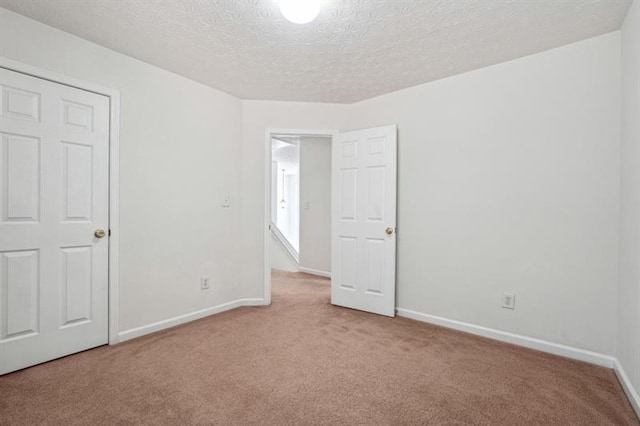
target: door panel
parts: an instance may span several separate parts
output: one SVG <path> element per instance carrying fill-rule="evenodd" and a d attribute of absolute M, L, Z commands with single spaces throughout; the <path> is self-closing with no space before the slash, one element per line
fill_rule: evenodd
<path fill-rule="evenodd" d="M 4 186 L 2 190 L 4 194 L 2 219 L 6 222 L 37 222 L 39 218 L 40 186 L 40 172 L 39 168 L 40 158 L 40 142 L 38 138 L 2 133 L 2 168 L 4 172 Z"/>
<path fill-rule="evenodd" d="M 1 331 L 0 338 L 4 340 L 38 332 L 38 309 L 39 301 L 38 280 L 38 266 L 39 262 L 37 249 L 24 251 L 8 252 L 2 253 L 2 269 L 6 271 L 0 278 L 1 284 L 0 296 L 3 302 L 2 309 L 5 313 L 4 326 Z"/>
<path fill-rule="evenodd" d="M 63 155 L 62 178 L 62 197 L 64 209 L 62 218 L 64 222 L 85 221 L 91 221 L 93 198 L 92 178 L 93 174 L 92 162 L 93 154 L 92 146 L 74 143 L 62 142 Z"/>
<path fill-rule="evenodd" d="M 61 326 L 64 327 L 82 322 L 91 320 L 91 294 L 90 294 L 92 279 L 91 271 L 92 259 L 92 246 L 85 246 L 83 247 L 71 247 L 62 249 L 62 276 L 61 291 L 62 295 L 61 299 L 62 303 L 61 312 Z"/>
<path fill-rule="evenodd" d="M 103 96 L 0 68 L 1 105 L 0 110 L 0 295 L 0 375 L 8 372 L 107 343 L 108 335 L 108 238 L 98 239 L 93 234 L 98 229 L 108 230 L 109 99 Z"/>
<path fill-rule="evenodd" d="M 396 190 L 396 125 L 339 134 L 335 137 L 332 149 L 332 183 L 332 304 L 390 316 L 395 316 Z"/>
<path fill-rule="evenodd" d="M 340 193 L 341 197 L 340 208 L 340 217 L 342 221 L 356 221 L 356 217 L 357 197 L 356 199 L 357 189 L 357 169 L 344 169 L 340 171 Z"/>
<path fill-rule="evenodd" d="M 378 295 L 384 295 L 385 289 L 384 283 L 385 243 L 384 239 L 365 238 L 366 265 L 366 285 L 365 292 Z"/>

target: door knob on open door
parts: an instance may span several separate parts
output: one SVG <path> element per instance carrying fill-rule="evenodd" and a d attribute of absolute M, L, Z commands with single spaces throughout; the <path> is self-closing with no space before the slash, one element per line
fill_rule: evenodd
<path fill-rule="evenodd" d="M 394 231 L 393 232 L 393 228 L 388 227 L 385 231 L 387 235 L 391 235 Z"/>
<path fill-rule="evenodd" d="M 104 230 L 100 229 L 99 229 L 95 231 L 94 234 L 96 238 L 103 238 L 106 234 Z"/>

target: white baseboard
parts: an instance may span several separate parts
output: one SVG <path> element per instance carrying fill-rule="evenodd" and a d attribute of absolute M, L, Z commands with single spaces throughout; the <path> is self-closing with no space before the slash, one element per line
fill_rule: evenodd
<path fill-rule="evenodd" d="M 548 353 L 590 363 L 609 368 L 613 368 L 615 359 L 614 357 L 586 350 L 538 339 L 467 323 L 422 313 L 401 308 L 397 308 L 397 314 L 400 316 L 457 330 L 537 350 Z"/>
<path fill-rule="evenodd" d="M 298 267 L 300 273 L 301 272 L 313 275 L 329 278 L 331 278 L 331 273 L 329 272 L 313 269 L 300 266 L 299 269 Z"/>
<path fill-rule="evenodd" d="M 246 299 L 241 299 L 238 301 L 242 302 L 242 306 L 265 306 L 270 304 L 266 302 L 264 298 L 248 298 Z"/>
<path fill-rule="evenodd" d="M 637 415 L 640 419 L 640 397 L 627 375 L 618 359 L 615 359 L 613 368 L 616 375 L 625 393 Z"/>
<path fill-rule="evenodd" d="M 250 299 L 240 299 L 215 306 L 190 313 L 167 319 L 143 326 L 119 332 L 118 335 L 118 342 L 122 342 L 179 325 L 219 313 L 243 306 L 254 306 L 265 305 L 265 300 L 261 298 L 252 298 Z"/>

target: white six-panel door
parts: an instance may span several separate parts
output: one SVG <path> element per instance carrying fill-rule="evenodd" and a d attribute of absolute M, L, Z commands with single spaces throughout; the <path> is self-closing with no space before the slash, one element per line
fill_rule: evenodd
<path fill-rule="evenodd" d="M 2 92 L 0 114 L 0 375 L 12 371 L 107 343 L 108 335 L 108 237 L 95 237 L 96 230 L 108 230 L 109 99 L 103 96 L 0 68 L 0 88 Z"/>
<path fill-rule="evenodd" d="M 332 267 L 331 300 L 333 304 L 346 307 L 389 316 L 395 316 L 396 210 L 396 169 L 397 146 L 396 125 L 337 134 L 332 143 Z"/>

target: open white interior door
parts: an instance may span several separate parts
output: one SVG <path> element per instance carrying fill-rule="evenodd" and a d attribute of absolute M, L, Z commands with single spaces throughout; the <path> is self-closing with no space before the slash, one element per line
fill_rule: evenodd
<path fill-rule="evenodd" d="M 332 271 L 331 300 L 332 304 L 388 316 L 395 316 L 396 215 L 397 145 L 397 131 L 395 125 L 337 134 L 332 145 Z"/>

